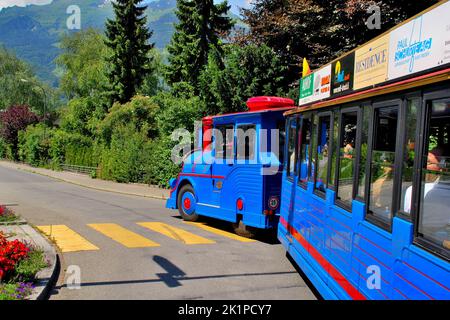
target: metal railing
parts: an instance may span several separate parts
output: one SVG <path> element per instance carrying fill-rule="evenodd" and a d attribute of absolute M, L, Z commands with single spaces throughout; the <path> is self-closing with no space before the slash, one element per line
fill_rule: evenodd
<path fill-rule="evenodd" d="M 90 174 L 94 172 L 97 172 L 98 167 L 93 167 L 81 166 L 65 164 L 61 164 L 61 169 L 64 171 L 73 172 L 75 173 Z"/>

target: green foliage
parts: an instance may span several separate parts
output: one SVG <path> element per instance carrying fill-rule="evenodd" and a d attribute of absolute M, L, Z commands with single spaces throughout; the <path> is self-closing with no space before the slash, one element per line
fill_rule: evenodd
<path fill-rule="evenodd" d="M 1 136 L 0 138 L 0 159 L 8 159 L 13 160 L 12 151 L 11 145 L 6 142 Z"/>
<path fill-rule="evenodd" d="M 180 166 L 174 164 L 171 159 L 171 151 L 175 144 L 169 137 L 163 137 L 152 142 L 146 146 L 145 172 L 143 182 L 153 185 L 156 185 L 165 188 L 169 188 L 169 180 L 177 176 L 180 171 Z"/>
<path fill-rule="evenodd" d="M 48 266 L 48 265 L 44 258 L 44 253 L 42 250 L 34 249 L 28 253 L 27 258 L 19 261 L 15 268 L 15 273 L 13 281 L 30 282 L 34 280 L 37 273 L 41 270 Z"/>
<path fill-rule="evenodd" d="M 157 127 L 161 137 L 170 136 L 174 130 L 184 128 L 191 132 L 194 130 L 194 122 L 200 120 L 202 112 L 204 109 L 204 105 L 199 97 L 185 97 L 187 96 L 176 97 L 169 93 L 161 93 L 152 98 L 160 107 L 160 111 L 157 115 Z"/>
<path fill-rule="evenodd" d="M 69 132 L 81 134 L 87 136 L 94 136 L 98 123 L 104 118 L 106 113 L 103 107 L 95 98 L 84 97 L 82 98 L 77 98 L 70 100 L 67 106 L 60 111 L 61 123 L 61 128 Z"/>
<path fill-rule="evenodd" d="M 94 145 L 92 139 L 81 134 L 67 132 L 63 130 L 55 130 L 52 136 L 50 148 L 50 155 L 54 167 L 58 167 L 60 164 L 64 164 L 96 167 L 98 162 L 97 158 L 94 153 Z"/>
<path fill-rule="evenodd" d="M 227 1 L 215 5 L 213 0 L 178 0 L 176 14 L 179 21 L 175 28 L 176 30 L 168 47 L 169 57 L 169 63 L 166 74 L 168 83 L 172 85 L 179 82 L 186 82 L 190 84 L 197 90 L 197 84 L 201 71 L 208 61 L 208 56 L 210 51 L 216 52 L 220 57 L 222 53 L 222 44 L 221 37 L 227 36 L 235 24 L 230 18 L 226 16 L 230 8 Z"/>
<path fill-rule="evenodd" d="M 147 18 L 144 14 L 146 7 L 138 6 L 143 0 L 117 0 L 113 4 L 115 15 L 115 20 L 108 20 L 106 24 L 107 45 L 112 51 L 112 55 L 106 60 L 110 63 L 109 78 L 112 86 L 111 91 L 111 96 L 114 101 L 118 101 L 122 103 L 129 101 L 136 93 L 141 86 L 146 76 L 152 72 L 151 67 L 151 56 L 148 54 L 154 45 L 147 43 L 152 34 L 146 27 Z"/>
<path fill-rule="evenodd" d="M 119 126 L 125 126 L 131 124 L 137 131 L 144 132 L 147 137 L 153 138 L 157 135 L 156 121 L 156 117 L 160 109 L 158 105 L 153 102 L 150 97 L 136 96 L 129 102 L 122 105 L 118 103 L 115 103 L 106 117 L 98 126 L 98 136 L 108 143 L 111 141 L 111 137 L 115 128 Z"/>
<path fill-rule="evenodd" d="M 52 138 L 53 132 L 52 130 L 46 127 L 46 125 L 41 123 L 42 124 L 33 125 L 29 126 L 25 131 L 19 131 L 19 142 L 18 149 L 19 159 L 33 166 L 45 166 L 49 163 L 50 157 L 49 152 L 50 146 L 50 142 Z"/>
<path fill-rule="evenodd" d="M 61 53 L 55 61 L 63 73 L 60 82 L 60 89 L 68 99 L 84 97 L 102 97 L 108 84 L 107 71 L 107 66 L 105 59 L 110 53 L 104 42 L 105 38 L 101 33 L 91 28 L 75 33 L 71 33 L 63 36 L 60 43 Z"/>
<path fill-rule="evenodd" d="M 101 153 L 100 178 L 122 182 L 142 182 L 145 174 L 145 167 L 144 160 L 146 152 L 151 152 L 147 146 L 149 140 L 144 132 L 140 132 L 131 124 L 126 126 L 122 125 L 115 127 L 111 137 L 111 143 L 109 147 L 104 146 Z"/>
<path fill-rule="evenodd" d="M 0 110 L 4 110 L 12 105 L 22 105 L 26 104 L 32 106 L 33 111 L 43 115 L 44 104 L 47 103 L 47 109 L 50 110 L 55 104 L 52 90 L 44 84 L 39 82 L 33 74 L 29 65 L 19 59 L 12 53 L 0 46 Z M 43 91 L 40 88 L 42 87 L 47 95 L 45 96 Z"/>
<path fill-rule="evenodd" d="M 216 55 L 211 54 L 209 58 L 208 65 L 202 73 L 200 79 L 201 96 L 207 106 L 207 113 L 212 114 L 245 111 L 246 107 L 245 103 L 247 99 L 254 96 L 283 94 L 283 88 L 288 87 L 284 81 L 284 76 L 286 69 L 278 55 L 272 49 L 265 45 L 258 46 L 250 45 L 243 47 L 233 45 L 227 47 L 224 55 L 223 63 Z"/>

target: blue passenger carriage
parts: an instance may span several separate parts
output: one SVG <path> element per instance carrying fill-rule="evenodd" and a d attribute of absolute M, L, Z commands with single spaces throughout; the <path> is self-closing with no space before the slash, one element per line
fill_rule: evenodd
<path fill-rule="evenodd" d="M 300 108 L 287 113 L 287 136 L 285 164 L 282 186 L 282 204 L 278 237 L 290 254 L 325 299 L 450 299 L 450 57 L 442 52 L 450 35 L 450 29 L 429 26 L 447 25 L 450 14 L 450 2 L 444 1 L 387 33 L 311 74 L 314 90 L 305 89 L 306 78 L 302 78 Z M 398 47 L 404 38 L 415 49 L 408 50 Z M 414 35 L 419 25 L 424 26 L 420 35 L 423 41 Z M 407 56 L 412 52 L 416 57 Z"/>
<path fill-rule="evenodd" d="M 184 160 L 182 171 L 177 178 L 171 180 L 171 195 L 166 208 L 178 209 L 184 220 L 195 221 L 201 216 L 206 216 L 232 222 L 237 233 L 243 236 L 252 237 L 257 229 L 271 229 L 278 225 L 281 184 L 281 177 L 283 157 L 285 120 L 283 114 L 294 107 L 294 100 L 274 97 L 258 97 L 248 100 L 249 112 L 228 114 L 204 118 L 201 133 L 200 131 L 202 145 Z"/>

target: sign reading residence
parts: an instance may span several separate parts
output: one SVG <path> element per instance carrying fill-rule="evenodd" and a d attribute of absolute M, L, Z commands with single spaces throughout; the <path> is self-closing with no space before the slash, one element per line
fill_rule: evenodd
<path fill-rule="evenodd" d="M 302 79 L 301 87 L 300 100 L 300 106 L 307 103 L 321 100 L 330 97 L 331 93 L 331 65 L 327 65 L 306 77 Z M 306 82 L 302 81 L 306 79 Z M 302 85 L 305 84 L 305 87 Z"/>
<path fill-rule="evenodd" d="M 355 57 L 355 53 L 353 52 L 336 61 L 332 65 L 332 75 L 331 90 L 332 95 L 339 95 L 353 90 L 354 74 Z"/>
<path fill-rule="evenodd" d="M 389 56 L 389 36 L 386 35 L 371 42 L 357 50 L 356 49 L 355 56 L 354 81 L 354 90 L 360 89 L 376 85 L 383 82 L 387 81 Z"/>
<path fill-rule="evenodd" d="M 390 35 L 389 79 L 391 80 L 443 65 L 450 62 L 450 1 L 424 14 L 392 31 Z"/>

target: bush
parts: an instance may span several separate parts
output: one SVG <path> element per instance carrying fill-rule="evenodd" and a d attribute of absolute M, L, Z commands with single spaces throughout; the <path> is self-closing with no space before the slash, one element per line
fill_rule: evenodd
<path fill-rule="evenodd" d="M 170 137 L 164 137 L 147 144 L 145 150 L 144 155 L 146 159 L 144 182 L 153 185 L 157 185 L 161 187 L 168 188 L 170 179 L 176 177 L 180 171 L 180 166 L 173 163 L 171 159 L 171 151 L 176 142 L 171 141 Z"/>
<path fill-rule="evenodd" d="M 94 153 L 94 144 L 92 139 L 81 134 L 77 133 L 69 133 L 63 130 L 56 130 L 50 143 L 50 154 L 54 167 L 60 164 L 65 164 L 96 167 L 98 163 L 98 159 Z"/>
<path fill-rule="evenodd" d="M 100 178 L 110 180 L 114 180 L 118 182 L 142 182 L 145 173 L 144 170 L 145 145 L 149 141 L 145 133 L 137 131 L 132 124 L 127 126 L 120 126 L 115 128 L 112 134 L 110 146 L 104 145 L 101 151 Z"/>
<path fill-rule="evenodd" d="M 152 98 L 160 107 L 160 111 L 156 117 L 160 137 L 165 137 L 170 136 L 175 129 L 183 128 L 193 132 L 194 128 L 194 122 L 200 120 L 201 120 L 204 107 L 199 97 L 176 97 L 169 93 L 162 93 Z"/>
<path fill-rule="evenodd" d="M 0 137 L 0 159 L 11 159 L 11 147 L 4 139 Z"/>
<path fill-rule="evenodd" d="M 18 151 L 19 159 L 33 166 L 44 166 L 48 165 L 50 158 L 49 152 L 50 146 L 50 142 L 52 138 L 53 130 L 47 128 L 45 124 L 30 125 L 25 131 L 20 131 L 19 136 Z"/>
<path fill-rule="evenodd" d="M 143 132 L 148 138 L 154 138 L 158 132 L 156 128 L 156 116 L 159 111 L 160 107 L 149 98 L 141 96 L 136 96 L 129 102 L 122 105 L 118 103 L 114 104 L 109 113 L 102 122 L 98 125 L 98 135 L 107 143 L 111 143 L 111 137 L 115 128 L 122 126 L 132 125 L 135 129 L 137 131 Z"/>
<path fill-rule="evenodd" d="M 36 114 L 32 112 L 29 106 L 25 105 L 15 105 L 17 106 L 12 106 L 5 111 L 0 114 L 0 135 L 7 143 L 11 145 L 11 152 L 14 159 L 18 159 L 18 136 L 20 131 L 26 129 L 29 125 L 34 124 L 39 122 L 39 118 Z"/>

